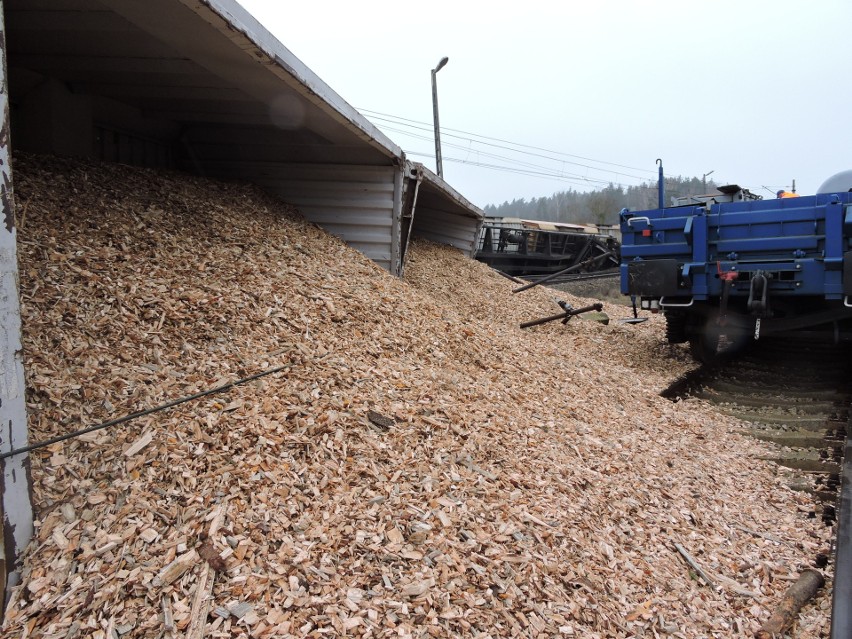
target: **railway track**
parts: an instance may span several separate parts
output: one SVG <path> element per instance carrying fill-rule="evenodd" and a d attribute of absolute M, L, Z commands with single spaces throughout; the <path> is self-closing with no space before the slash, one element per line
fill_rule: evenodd
<path fill-rule="evenodd" d="M 744 353 L 722 357 L 716 366 L 705 366 L 672 385 L 663 395 L 671 399 L 690 396 L 703 398 L 716 405 L 719 411 L 743 419 L 748 425 L 746 432 L 753 437 L 783 446 L 772 460 L 783 466 L 797 470 L 790 486 L 814 494 L 818 505 L 812 516 L 820 516 L 825 524 L 833 527 L 834 548 L 831 557 L 814 556 L 815 566 L 822 568 L 828 560 L 834 563 L 834 574 L 831 639 L 852 638 L 852 472 L 852 447 L 847 436 L 852 400 L 852 384 L 849 380 L 852 369 L 852 347 L 846 344 L 840 346 L 764 339 Z"/>

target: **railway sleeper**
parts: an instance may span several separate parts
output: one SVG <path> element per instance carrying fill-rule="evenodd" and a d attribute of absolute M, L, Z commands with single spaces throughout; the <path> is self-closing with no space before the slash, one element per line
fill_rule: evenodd
<path fill-rule="evenodd" d="M 821 569 L 834 562 L 832 626 L 850 627 L 852 621 L 843 618 L 852 595 L 852 479 L 842 473 L 852 474 L 852 460 L 844 458 L 852 448 L 847 438 L 852 402 L 852 394 L 848 383 L 852 357 L 852 350 L 844 345 L 827 348 L 816 345 L 810 348 L 789 348 L 785 340 L 767 338 L 744 353 L 719 359 L 679 380 L 661 394 L 671 399 L 694 397 L 708 401 L 721 413 L 740 418 L 746 425 L 737 432 L 779 445 L 778 453 L 762 458 L 788 469 L 787 483 L 791 488 L 807 492 L 814 500 L 814 507 L 806 516 L 819 519 L 834 530 L 835 541 L 831 557 L 821 552 L 814 557 L 814 565 Z"/>

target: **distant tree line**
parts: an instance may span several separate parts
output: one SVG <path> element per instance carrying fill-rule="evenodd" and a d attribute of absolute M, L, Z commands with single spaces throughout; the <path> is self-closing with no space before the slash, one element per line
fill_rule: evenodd
<path fill-rule="evenodd" d="M 484 210 L 487 217 L 514 217 L 544 221 L 607 224 L 618 224 L 618 212 L 625 207 L 634 210 L 656 208 L 658 204 L 658 191 L 656 182 L 624 187 L 611 184 L 599 190 L 584 192 L 573 190 L 558 192 L 552 195 L 528 200 L 522 198 L 496 205 L 487 205 Z M 717 185 L 713 181 L 708 181 L 705 189 L 700 178 L 677 177 L 665 177 L 665 205 L 670 206 L 673 198 L 701 194 L 714 191 Z"/>

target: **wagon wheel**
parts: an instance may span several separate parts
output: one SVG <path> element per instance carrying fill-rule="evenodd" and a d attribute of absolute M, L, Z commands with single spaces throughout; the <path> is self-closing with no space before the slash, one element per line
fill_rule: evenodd
<path fill-rule="evenodd" d="M 689 343 L 691 356 L 696 360 L 704 364 L 711 364 L 717 360 L 718 356 L 719 334 L 701 334 L 690 338 Z"/>
<path fill-rule="evenodd" d="M 693 325 L 692 330 L 689 331 L 689 344 L 692 357 L 703 364 L 711 364 L 717 361 L 719 356 L 719 347 L 721 331 L 716 320 L 716 316 L 712 314 L 708 317 L 699 318 L 697 325 Z"/>

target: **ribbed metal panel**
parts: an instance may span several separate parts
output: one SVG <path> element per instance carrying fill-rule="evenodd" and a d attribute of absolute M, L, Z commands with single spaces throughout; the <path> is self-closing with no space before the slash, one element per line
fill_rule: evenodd
<path fill-rule="evenodd" d="M 475 253 L 477 234 L 484 218 L 483 212 L 465 199 L 441 178 L 419 163 L 413 163 L 411 167 L 412 175 L 419 176 L 419 194 L 413 208 L 413 224 L 411 230 L 413 236 L 426 238 L 441 244 L 451 245 L 461 250 L 466 256 L 473 257 Z"/>
<path fill-rule="evenodd" d="M 459 249 L 467 256 L 473 257 L 475 250 L 475 243 L 481 219 L 418 206 L 416 210 L 412 234 L 417 237 L 423 237 L 441 244 L 451 245 Z"/>
<path fill-rule="evenodd" d="M 394 237 L 399 234 L 398 223 L 394 224 L 395 194 L 395 176 L 398 170 L 394 167 L 307 165 L 283 165 L 277 170 L 278 176 L 265 171 L 265 175 L 252 177 L 254 182 L 284 200 L 298 207 L 307 219 L 318 224 L 330 233 L 339 237 L 387 270 L 395 274 Z"/>

